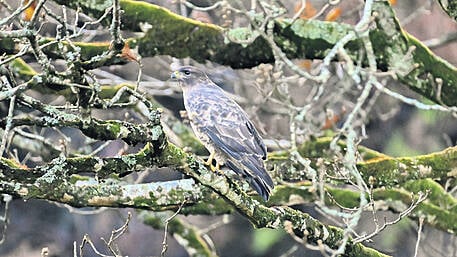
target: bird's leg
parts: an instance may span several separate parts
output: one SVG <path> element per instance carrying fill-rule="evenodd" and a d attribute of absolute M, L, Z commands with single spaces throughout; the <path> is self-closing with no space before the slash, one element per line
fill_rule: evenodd
<path fill-rule="evenodd" d="M 215 151 L 213 151 L 212 153 L 211 151 L 209 158 L 208 156 L 208 160 L 203 164 L 208 165 L 212 166 L 212 162 L 214 158 L 215 154 Z"/>
<path fill-rule="evenodd" d="M 216 166 L 211 165 L 210 168 L 213 172 L 215 172 L 219 173 L 220 169 L 220 165 L 219 162 L 216 161 Z"/>
<path fill-rule="evenodd" d="M 219 172 L 220 166 L 220 165 L 216 160 L 216 166 L 214 166 L 213 167 L 212 162 L 215 156 L 215 152 L 211 152 L 210 155 L 207 160 L 204 164 L 208 166 L 210 166 L 211 171 L 215 172 Z"/>

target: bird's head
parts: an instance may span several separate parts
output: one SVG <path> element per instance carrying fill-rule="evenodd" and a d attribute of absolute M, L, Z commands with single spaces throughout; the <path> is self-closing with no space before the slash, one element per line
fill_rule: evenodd
<path fill-rule="evenodd" d="M 178 69 L 171 74 L 171 80 L 181 82 L 182 85 L 185 86 L 193 85 L 200 81 L 204 81 L 208 79 L 207 75 L 202 71 L 195 67 L 189 66 L 183 66 Z"/>

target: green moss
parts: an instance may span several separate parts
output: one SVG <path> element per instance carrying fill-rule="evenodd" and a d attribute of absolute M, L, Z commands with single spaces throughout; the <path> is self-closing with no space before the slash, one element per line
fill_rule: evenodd
<path fill-rule="evenodd" d="M 89 177 L 85 176 L 78 175 L 76 174 L 72 174 L 70 177 L 70 178 L 68 182 L 72 184 L 76 184 L 79 181 L 89 181 L 90 179 Z"/>
<path fill-rule="evenodd" d="M 0 164 L 2 167 L 2 169 L 9 169 L 22 168 L 20 163 L 13 159 L 9 159 L 2 157 L 0 157 Z"/>
<path fill-rule="evenodd" d="M 457 215 L 455 215 L 457 208 L 456 200 L 452 196 L 448 195 L 440 185 L 432 180 L 418 180 L 409 182 L 404 188 L 378 188 L 373 190 L 373 197 L 375 201 L 385 203 L 383 204 L 396 212 L 403 211 L 415 201 L 417 192 L 429 190 L 431 193 L 425 202 L 423 202 L 411 213 L 411 218 L 417 218 L 421 216 L 425 216 L 428 223 L 438 228 L 455 233 L 457 232 Z M 280 185 L 276 186 L 273 194 L 268 203 L 270 205 L 275 206 L 287 204 L 294 204 L 309 203 L 315 201 L 317 198 L 316 192 L 309 191 L 312 186 L 311 182 L 296 183 L 298 184 L 284 186 Z M 347 208 L 355 208 L 360 206 L 360 192 L 342 188 L 327 186 L 325 188 L 327 193 L 331 195 L 331 198 L 326 197 L 325 202 L 328 206 L 343 206 Z"/>
<path fill-rule="evenodd" d="M 384 254 L 373 249 L 365 246 L 361 244 L 357 244 L 355 245 L 351 245 L 348 247 L 350 252 L 351 253 L 346 256 L 361 257 L 387 257 L 391 255 Z"/>
<path fill-rule="evenodd" d="M 330 44 L 336 44 L 343 37 L 353 30 L 352 26 L 345 24 L 339 24 L 339 26 L 335 26 L 335 23 L 331 22 L 325 22 L 314 20 L 309 20 L 299 19 L 291 24 L 291 21 L 286 19 L 287 20 L 282 20 L 277 24 L 284 28 L 289 27 L 292 32 L 298 36 L 302 38 L 306 38 L 325 41 Z"/>
<path fill-rule="evenodd" d="M 23 79 L 31 78 L 33 76 L 37 75 L 37 72 L 21 58 L 16 58 L 10 64 L 14 71 L 23 76 Z"/>
<path fill-rule="evenodd" d="M 111 120 L 107 120 L 104 125 L 107 130 L 112 134 L 116 136 L 122 137 L 126 137 L 128 134 L 129 129 L 121 129 L 124 127 L 118 122 L 120 121 L 115 120 L 109 121 Z M 123 133 L 120 132 L 123 131 Z"/>
<path fill-rule="evenodd" d="M 421 191 L 425 193 L 425 192 L 429 192 L 428 200 L 434 204 L 443 208 L 446 209 L 452 208 L 457 210 L 457 201 L 452 195 L 448 194 L 440 184 L 431 179 L 423 179 L 419 180 L 413 180 L 406 182 L 404 186 L 408 190 L 413 193 L 417 193 Z"/>
<path fill-rule="evenodd" d="M 343 24 L 339 23 L 337 27 L 335 22 L 325 22 L 314 20 L 309 20 L 299 19 L 292 23 L 291 20 L 285 19 L 276 21 L 276 32 L 277 30 L 275 41 L 283 48 L 290 58 L 309 58 L 317 59 L 324 58 L 325 56 L 336 43 L 353 30 L 350 25 Z M 357 50 L 361 45 L 360 40 L 355 40 L 346 45 L 349 55 L 355 58 L 357 55 Z"/>
<path fill-rule="evenodd" d="M 122 157 L 121 155 L 121 159 L 127 166 L 131 167 L 135 167 L 137 164 L 137 160 L 135 155 L 123 155 Z"/>
<path fill-rule="evenodd" d="M 186 160 L 187 156 L 182 150 L 174 145 L 175 144 L 168 143 L 163 150 L 158 160 L 159 166 L 165 166 L 178 167 L 184 164 Z"/>
<path fill-rule="evenodd" d="M 235 41 L 244 41 L 251 40 L 259 35 L 252 30 L 248 28 L 239 27 L 241 28 L 236 28 L 230 29 L 227 33 L 228 38 L 232 39 Z"/>
<path fill-rule="evenodd" d="M 457 68 L 446 61 L 441 59 L 432 52 L 418 40 L 409 34 L 405 34 L 409 44 L 417 47 L 413 53 L 414 61 L 420 65 L 420 74 L 417 76 L 424 74 L 433 74 L 430 82 L 434 82 L 433 80 L 439 79 L 445 82 L 441 88 L 441 93 L 438 97 L 435 87 L 425 84 L 422 86 L 419 85 L 411 87 L 420 93 L 428 95 L 429 98 L 439 103 L 438 99 L 448 105 L 457 105 L 457 99 L 453 96 L 457 95 Z M 406 79 L 414 79 L 414 77 L 410 76 Z M 450 73 L 450 69 L 454 71 Z"/>
<path fill-rule="evenodd" d="M 268 203 L 274 205 L 286 204 L 292 202 L 300 203 L 311 202 L 314 200 L 315 195 L 310 189 L 313 185 L 309 182 L 301 182 L 303 183 L 298 183 L 293 186 L 295 187 L 285 186 L 279 185 L 275 186 L 274 193 L 271 197 Z"/>
<path fill-rule="evenodd" d="M 210 215 L 215 216 L 213 215 L 229 214 L 235 212 L 234 208 L 223 199 L 218 196 L 208 199 L 205 198 L 204 201 L 200 201 L 192 205 L 188 206 L 187 206 L 183 209 L 181 213 L 183 214 L 187 214 L 198 215 L 198 214 L 205 215 Z"/>
<path fill-rule="evenodd" d="M 98 92 L 98 96 L 103 99 L 109 99 L 113 98 L 120 89 L 124 87 L 129 87 L 127 88 L 134 89 L 135 87 L 135 85 L 127 83 L 120 83 L 122 84 L 112 85 L 105 85 L 100 87 L 100 92 Z M 129 95 L 127 94 L 123 95 L 119 101 L 119 102 L 123 103 L 128 102 Z"/>
<path fill-rule="evenodd" d="M 377 62 L 382 70 L 390 70 L 395 72 L 401 82 L 407 84 L 410 88 L 424 96 L 438 103 L 443 103 L 452 107 L 457 104 L 457 98 L 453 97 L 457 94 L 457 68 L 435 55 L 417 39 L 402 30 L 393 10 L 386 1 L 381 1 L 374 5 L 373 11 L 377 12 L 376 21 L 378 28 L 370 32 L 370 38 L 377 58 Z M 437 88 L 441 88 L 441 94 L 437 95 Z"/>
<path fill-rule="evenodd" d="M 155 197 L 153 193 L 151 193 L 147 199 L 143 197 L 136 197 L 132 199 L 134 206 L 142 207 L 147 208 L 155 208 L 157 205 L 157 201 L 156 203 L 157 198 Z"/>
<path fill-rule="evenodd" d="M 123 17 L 123 22 L 124 26 L 133 27 L 138 26 L 140 23 L 149 24 L 153 27 L 148 30 L 143 38 L 138 41 L 139 49 L 141 55 L 146 56 L 161 54 L 168 54 L 182 58 L 188 56 L 193 56 L 196 60 L 201 61 L 209 58 L 223 39 L 220 28 L 214 25 L 203 23 L 177 15 L 164 8 L 159 6 L 137 1 L 121 1 L 121 8 L 125 11 Z"/>

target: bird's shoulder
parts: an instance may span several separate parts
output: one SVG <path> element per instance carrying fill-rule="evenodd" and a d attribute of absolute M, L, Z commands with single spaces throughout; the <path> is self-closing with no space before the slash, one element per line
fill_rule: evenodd
<path fill-rule="evenodd" d="M 228 115 L 231 113 L 241 113 L 241 109 L 236 102 L 227 95 L 223 90 L 216 86 L 209 87 L 203 87 L 189 91 L 185 100 L 186 102 L 186 107 L 192 111 L 198 114 L 205 115 L 200 118 L 208 118 L 215 119 L 218 117 L 223 117 Z"/>
<path fill-rule="evenodd" d="M 237 156 L 238 158 L 246 154 L 250 155 L 253 154 L 264 159 L 266 158 L 266 148 L 262 139 L 246 113 L 243 109 L 218 86 L 213 85 L 202 85 L 199 87 L 195 87 L 187 93 L 186 100 L 186 107 L 188 112 L 191 112 L 191 122 L 195 123 L 197 127 L 210 137 L 225 153 L 232 157 Z"/>

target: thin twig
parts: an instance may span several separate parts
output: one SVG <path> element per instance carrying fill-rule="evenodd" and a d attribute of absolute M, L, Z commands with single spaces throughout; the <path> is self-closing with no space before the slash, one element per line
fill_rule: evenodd
<path fill-rule="evenodd" d="M 11 15 L 1 20 L 0 21 L 0 26 L 2 26 L 6 24 L 10 24 L 12 21 L 14 19 L 23 12 L 27 9 L 32 5 L 34 1 L 28 1 L 26 5 L 22 6 L 22 2 L 21 5 L 21 7 L 16 9 L 15 10 Z M 6 4 L 3 2 L 2 0 L 2 4 Z"/>
<path fill-rule="evenodd" d="M 113 3 L 113 10 L 112 23 L 110 29 L 111 34 L 113 38 L 113 42 L 116 47 L 124 44 L 124 41 L 121 34 L 121 28 L 120 30 L 121 22 L 121 11 L 120 4 L 119 0 L 114 0 Z M 120 49 L 116 49 L 114 50 L 118 50 Z"/>
<path fill-rule="evenodd" d="M 382 92 L 407 104 L 414 106 L 419 109 L 426 110 L 432 110 L 446 112 L 457 113 L 457 107 L 455 106 L 450 107 L 436 104 L 427 104 L 423 103 L 418 100 L 411 98 L 409 98 L 403 95 L 393 91 L 387 88 L 383 85 L 377 81 L 373 83 L 375 87 Z"/>
<path fill-rule="evenodd" d="M 131 212 L 128 212 L 128 214 L 127 218 L 125 222 L 122 226 L 117 229 L 112 230 L 109 240 L 107 241 L 102 237 L 101 239 L 106 245 L 110 252 L 116 256 L 120 256 L 119 255 L 113 247 L 113 243 L 127 231 L 129 223 L 130 223 L 132 215 L 131 216 Z"/>
<path fill-rule="evenodd" d="M 417 238 L 416 242 L 415 247 L 414 257 L 417 257 L 418 252 L 420 243 L 422 228 L 423 230 L 424 217 L 421 216 L 419 219 L 419 225 L 417 233 Z"/>
<path fill-rule="evenodd" d="M 14 110 L 16 102 L 16 95 L 13 95 L 10 99 L 10 101 L 8 113 L 4 130 L 0 147 L 0 157 L 4 155 L 3 154 L 5 150 L 7 144 L 9 133 L 13 125 L 12 121 L 14 113 Z"/>
<path fill-rule="evenodd" d="M 9 204 L 10 204 L 12 200 L 12 195 L 2 194 L 2 200 L 5 204 L 4 210 L 4 214 L 1 216 L 0 217 L 0 221 L 3 222 L 3 227 L 0 241 L 0 245 L 4 243 L 5 242 L 8 228 L 9 221 L 8 218 Z"/>
<path fill-rule="evenodd" d="M 418 197 L 416 201 L 412 201 L 411 205 L 406 209 L 399 214 L 397 218 L 393 220 L 388 222 L 385 218 L 384 220 L 384 224 L 376 229 L 371 233 L 367 235 L 356 238 L 354 240 L 355 243 L 359 243 L 367 240 L 370 239 L 381 232 L 382 231 L 389 226 L 397 223 L 405 217 L 409 215 L 416 207 L 428 197 L 429 193 L 429 191 L 424 192 L 426 193 L 420 192 L 418 193 Z"/>
<path fill-rule="evenodd" d="M 84 257 L 83 250 L 86 244 L 89 244 L 94 252 L 98 255 L 102 257 L 111 257 L 113 256 L 103 254 L 100 252 L 98 250 L 90 238 L 88 234 L 85 234 L 81 243 L 79 247 L 79 257 Z"/>
<path fill-rule="evenodd" d="M 178 215 L 186 202 L 187 201 L 183 201 L 181 205 L 180 205 L 178 209 L 173 215 L 166 219 L 164 229 L 164 236 L 162 244 L 162 250 L 160 256 L 163 257 L 164 257 L 166 252 L 168 249 L 167 238 L 168 228 L 170 221 Z"/>
<path fill-rule="evenodd" d="M 300 8 L 297 13 L 296 12 L 292 19 L 291 23 L 294 23 L 301 15 L 306 8 L 306 0 L 301 0 L 301 4 Z"/>

